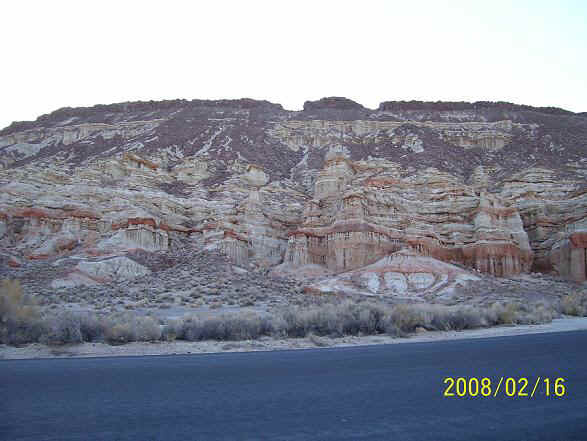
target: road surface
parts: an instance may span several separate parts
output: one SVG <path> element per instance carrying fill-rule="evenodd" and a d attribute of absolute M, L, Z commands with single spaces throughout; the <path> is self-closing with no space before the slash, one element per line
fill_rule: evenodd
<path fill-rule="evenodd" d="M 174 356 L 23 360 L 0 360 L 0 440 L 138 440 L 415 440 L 419 441 L 466 440 L 587 440 L 587 331 L 467 340 L 328 349 Z M 530 384 L 526 392 L 530 393 L 536 378 L 565 378 L 565 396 L 555 397 L 553 386 L 547 398 L 543 382 L 533 397 L 507 397 L 503 389 L 494 397 L 443 397 L 445 377 L 491 377 L 493 391 L 501 377 L 528 377 Z"/>

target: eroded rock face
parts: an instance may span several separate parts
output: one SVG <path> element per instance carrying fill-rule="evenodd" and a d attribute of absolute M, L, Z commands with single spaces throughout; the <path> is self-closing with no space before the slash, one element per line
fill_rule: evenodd
<path fill-rule="evenodd" d="M 364 294 L 398 298 L 416 298 L 432 294 L 439 296 L 449 294 L 459 285 L 462 286 L 480 279 L 477 275 L 453 265 L 445 263 L 431 257 L 421 255 L 413 250 L 404 249 L 382 258 L 370 265 L 333 277 L 327 278 L 308 287 L 307 291 L 311 293 L 327 293 L 331 292 L 349 294 Z"/>
<path fill-rule="evenodd" d="M 511 276 L 529 270 L 532 262 L 532 251 L 517 208 L 504 206 L 500 198 L 485 192 L 478 193 L 472 188 L 460 183 L 451 175 L 429 168 L 414 175 L 403 175 L 395 165 L 381 162 L 353 162 L 340 155 L 327 160 L 316 181 L 315 198 L 307 203 L 304 213 L 304 221 L 298 229 L 290 233 L 289 246 L 285 261 L 293 265 L 321 264 L 336 272 L 358 269 L 405 247 L 410 247 L 421 253 L 443 260 L 457 262 L 497 276 Z"/>
<path fill-rule="evenodd" d="M 556 270 L 566 277 L 570 270 L 567 260 L 559 261 L 557 251 L 561 245 L 561 241 L 568 238 L 572 232 L 587 231 L 586 217 L 587 205 L 587 178 L 578 181 L 567 177 L 561 179 L 555 171 L 550 169 L 533 167 L 516 174 L 505 181 L 500 195 L 518 207 L 532 247 L 535 253 L 535 269 L 541 271 Z"/>
<path fill-rule="evenodd" d="M 550 253 L 551 263 L 560 275 L 568 279 L 579 282 L 587 280 L 587 218 L 583 220 L 566 226 L 565 230 L 558 233 L 558 239 L 551 248 Z"/>
<path fill-rule="evenodd" d="M 254 100 L 176 101 L 119 104 L 82 109 L 62 109 L 32 122 L 15 123 L 0 132 L 0 247 L 16 258 L 41 259 L 57 256 L 116 256 L 128 250 L 166 251 L 187 240 L 196 248 L 221 250 L 238 265 L 263 267 L 276 273 L 334 274 L 360 270 L 405 248 L 425 256 L 501 277 L 531 271 L 553 272 L 577 281 L 585 280 L 584 222 L 587 214 L 587 117 L 558 109 L 518 106 L 506 103 L 456 103 L 386 102 L 374 111 L 347 99 L 334 97 L 306 103 L 302 112 L 290 112 L 275 104 Z M 357 279 L 370 292 L 426 289 L 433 280 L 423 271 L 406 274 L 392 270 L 382 276 L 362 275 Z"/>

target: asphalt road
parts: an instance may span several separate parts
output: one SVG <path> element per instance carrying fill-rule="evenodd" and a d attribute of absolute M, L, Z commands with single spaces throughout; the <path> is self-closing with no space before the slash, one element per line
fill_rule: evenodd
<path fill-rule="evenodd" d="M 549 440 L 587 440 L 587 331 L 481 339 L 348 348 L 202 355 L 81 359 L 14 360 L 0 361 L 0 440 L 7 440 L 302 440 Z M 538 377 L 565 377 L 566 395 L 546 397 L 544 382 L 533 397 L 507 397 L 500 391 L 497 397 L 477 398 L 443 397 L 445 377 L 491 377 L 496 383 L 499 377 L 529 377 L 531 383 Z M 531 393 L 532 383 L 525 392 Z"/>

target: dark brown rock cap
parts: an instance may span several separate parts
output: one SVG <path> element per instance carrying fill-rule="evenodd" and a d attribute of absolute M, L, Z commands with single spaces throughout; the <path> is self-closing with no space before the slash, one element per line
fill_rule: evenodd
<path fill-rule="evenodd" d="M 390 112 L 397 111 L 452 111 L 475 110 L 484 110 L 519 111 L 527 111 L 555 115 L 573 115 L 574 113 L 570 111 L 555 107 L 536 107 L 511 103 L 502 101 L 479 101 L 475 102 L 455 101 L 424 101 L 412 100 L 410 101 L 387 101 L 380 103 L 378 110 L 383 112 L 386 111 Z"/>
<path fill-rule="evenodd" d="M 350 99 L 343 97 L 327 97 L 314 101 L 306 101 L 300 116 L 304 119 L 345 120 L 368 119 L 373 112 L 362 105 Z"/>
<path fill-rule="evenodd" d="M 303 106 L 304 111 L 329 110 L 367 110 L 364 106 L 350 99 L 343 97 L 325 97 L 315 101 L 306 101 Z"/>

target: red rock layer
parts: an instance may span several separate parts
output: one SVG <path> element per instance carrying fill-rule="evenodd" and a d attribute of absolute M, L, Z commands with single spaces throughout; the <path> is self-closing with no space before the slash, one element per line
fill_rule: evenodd
<path fill-rule="evenodd" d="M 553 265 L 558 271 L 561 276 L 577 282 L 583 282 L 587 280 L 587 232 L 576 232 L 571 234 L 553 249 L 550 256 Z"/>

